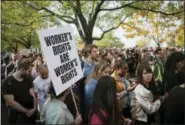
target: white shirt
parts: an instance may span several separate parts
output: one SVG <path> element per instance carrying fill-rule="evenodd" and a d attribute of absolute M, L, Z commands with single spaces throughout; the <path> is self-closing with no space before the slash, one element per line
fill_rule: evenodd
<path fill-rule="evenodd" d="M 38 98 L 39 106 L 38 104 L 39 111 L 43 111 L 42 110 L 43 105 L 47 98 L 49 89 L 51 82 L 51 77 L 50 79 L 49 75 L 47 79 L 43 79 L 39 76 L 33 81 L 34 87 L 34 89 L 37 94 L 38 92 Z"/>
<path fill-rule="evenodd" d="M 152 92 L 145 88 L 143 85 L 139 84 L 138 84 L 135 89 L 134 92 L 135 96 L 135 100 L 134 100 L 135 102 L 131 112 L 132 112 L 132 114 L 133 118 L 140 121 L 147 122 L 147 116 L 148 118 L 147 114 L 150 114 L 148 115 L 155 113 L 160 108 L 161 102 L 159 99 L 154 102 L 153 101 L 153 96 Z"/>

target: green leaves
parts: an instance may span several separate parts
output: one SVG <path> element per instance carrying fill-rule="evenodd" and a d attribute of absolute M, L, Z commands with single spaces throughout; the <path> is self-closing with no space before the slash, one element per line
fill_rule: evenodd
<path fill-rule="evenodd" d="M 26 47 L 30 47 L 29 45 L 35 46 L 39 45 L 38 39 L 35 31 L 42 28 L 65 25 L 67 23 L 71 23 L 75 24 L 84 42 L 92 43 L 94 37 L 92 36 L 94 27 L 98 27 L 104 31 L 111 31 L 111 27 L 117 27 L 120 22 L 125 17 L 129 17 L 123 23 L 128 25 L 121 25 L 124 30 L 131 34 L 127 34 L 127 38 L 133 38 L 139 36 L 149 37 L 151 39 L 153 35 L 159 37 L 158 41 L 162 41 L 170 35 L 165 32 L 176 32 L 175 31 L 166 30 L 178 26 L 173 22 L 179 19 L 182 23 L 184 18 L 183 13 L 172 14 L 184 9 L 184 5 L 182 1 L 122 1 L 78 1 L 66 1 L 61 0 L 55 1 L 47 1 L 49 0 L 39 1 L 34 0 L 32 1 L 2 1 L 2 37 L 4 37 L 3 44 L 4 47 L 11 46 L 11 43 L 15 42 Z M 110 34 L 111 38 L 105 34 L 104 41 L 98 41 L 105 45 L 110 45 L 111 42 L 107 41 L 120 41 Z M 156 16 L 160 16 L 160 20 L 156 21 Z M 184 38 L 179 36 L 176 40 L 180 40 Z M 146 28 L 148 24 L 152 28 Z M 81 31 L 84 31 L 84 34 L 82 35 Z"/>
<path fill-rule="evenodd" d="M 36 34 L 36 30 L 46 26 L 48 24 L 43 20 L 42 15 L 43 13 L 37 11 L 25 5 L 20 2 L 12 1 L 6 1 L 2 3 L 2 39 L 3 37 L 2 46 L 3 49 L 11 48 L 12 45 L 16 43 L 17 44 L 21 47 L 22 46 L 28 48 L 29 48 L 33 45 L 38 45 L 39 42 Z M 46 3 L 42 2 L 41 1 L 40 5 L 46 5 Z M 35 4 L 37 4 L 40 2 L 35 1 Z"/>

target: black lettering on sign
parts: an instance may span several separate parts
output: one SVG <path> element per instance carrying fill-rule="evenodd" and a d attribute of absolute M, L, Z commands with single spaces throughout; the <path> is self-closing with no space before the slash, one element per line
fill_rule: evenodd
<path fill-rule="evenodd" d="M 64 84 L 69 81 L 76 76 L 77 76 L 77 72 L 75 67 L 74 69 L 73 69 L 61 76 L 61 80 L 63 84 Z"/>
<path fill-rule="evenodd" d="M 71 50 L 71 47 L 69 41 L 67 44 L 68 48 L 68 50 Z"/>
<path fill-rule="evenodd" d="M 62 53 L 68 50 L 66 48 L 65 45 L 66 43 L 59 45 L 58 48 L 59 49 L 59 53 Z"/>
<path fill-rule="evenodd" d="M 60 76 L 61 72 L 60 67 L 61 69 L 61 66 L 54 69 L 54 70 L 57 77 Z"/>
<path fill-rule="evenodd" d="M 65 43 L 63 44 L 57 45 L 52 47 L 54 55 L 56 56 L 57 55 L 65 52 L 69 50 L 71 50 L 70 44 L 69 43 Z"/>
<path fill-rule="evenodd" d="M 77 72 L 75 67 L 74 71 L 74 75 L 77 76 Z"/>
<path fill-rule="evenodd" d="M 64 85 L 65 81 L 65 76 L 63 76 L 65 75 L 61 76 L 61 80 Z"/>
<path fill-rule="evenodd" d="M 72 36 L 70 32 L 68 32 L 69 39 L 72 40 Z"/>
<path fill-rule="evenodd" d="M 69 62 L 71 67 L 74 68 L 73 60 Z"/>
<path fill-rule="evenodd" d="M 75 66 L 79 66 L 78 65 L 77 59 L 74 59 L 75 65 Z"/>
<path fill-rule="evenodd" d="M 68 62 L 63 64 L 60 66 L 54 69 L 55 73 L 57 77 L 63 74 L 64 74 L 64 73 L 69 71 L 75 67 L 74 62 L 76 60 L 72 60 Z"/>
<path fill-rule="evenodd" d="M 60 38 L 59 35 L 54 35 L 54 39 L 55 43 L 53 44 L 59 44 L 61 42 L 59 38 Z"/>
<path fill-rule="evenodd" d="M 70 60 L 69 57 L 69 53 L 67 52 L 61 55 L 60 56 L 61 63 L 62 63 L 66 62 Z"/>
<path fill-rule="evenodd" d="M 44 37 L 44 39 L 46 43 L 46 44 L 48 47 L 52 45 L 58 44 L 63 42 L 68 41 L 68 37 L 66 36 L 70 35 L 69 36 L 70 41 L 72 38 L 71 33 L 62 33 L 64 34 L 59 34 L 53 35 L 46 37 Z"/>
<path fill-rule="evenodd" d="M 50 37 L 44 37 L 45 41 L 47 46 L 51 46 L 51 42 L 49 38 Z"/>
<path fill-rule="evenodd" d="M 54 55 L 57 55 L 58 54 L 58 50 L 56 46 L 54 46 L 52 47 Z"/>
<path fill-rule="evenodd" d="M 62 34 L 62 39 L 64 43 L 66 41 L 65 38 L 64 34 Z"/>
<path fill-rule="evenodd" d="M 66 41 L 68 41 L 67 33 L 64 33 L 65 42 Z"/>
<path fill-rule="evenodd" d="M 57 44 L 56 43 L 55 37 L 53 36 L 50 37 L 50 38 L 53 45 Z"/>

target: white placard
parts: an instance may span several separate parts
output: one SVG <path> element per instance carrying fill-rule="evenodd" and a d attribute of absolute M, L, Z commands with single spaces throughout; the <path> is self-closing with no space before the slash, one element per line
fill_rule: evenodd
<path fill-rule="evenodd" d="M 67 89 L 83 77 L 83 72 L 82 72 L 80 60 L 77 51 L 75 39 L 73 35 L 72 28 L 70 27 L 64 27 L 62 28 L 56 28 L 46 29 L 38 31 L 36 32 L 38 33 L 40 42 L 44 57 L 46 60 L 47 65 L 50 73 L 51 73 L 51 77 L 56 94 L 58 95 Z"/>

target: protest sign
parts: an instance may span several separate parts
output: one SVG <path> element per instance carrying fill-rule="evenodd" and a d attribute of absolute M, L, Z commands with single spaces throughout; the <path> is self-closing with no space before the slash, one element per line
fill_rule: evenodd
<path fill-rule="evenodd" d="M 42 51 L 48 67 L 56 94 L 58 95 L 67 89 L 83 77 L 83 72 L 82 72 L 80 60 L 77 52 L 75 40 L 72 32 L 72 28 L 70 27 L 65 27 L 61 28 L 57 28 L 47 29 L 41 30 L 36 33 L 38 33 Z"/>

